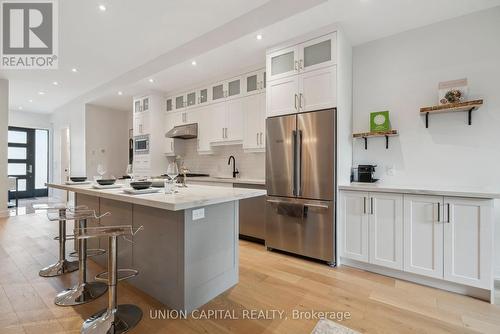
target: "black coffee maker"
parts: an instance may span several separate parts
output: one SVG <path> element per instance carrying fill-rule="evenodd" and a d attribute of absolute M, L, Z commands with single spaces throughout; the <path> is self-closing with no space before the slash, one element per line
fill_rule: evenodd
<path fill-rule="evenodd" d="M 373 178 L 373 174 L 375 170 L 376 165 L 358 165 L 358 182 L 371 183 L 378 181 L 378 179 Z"/>

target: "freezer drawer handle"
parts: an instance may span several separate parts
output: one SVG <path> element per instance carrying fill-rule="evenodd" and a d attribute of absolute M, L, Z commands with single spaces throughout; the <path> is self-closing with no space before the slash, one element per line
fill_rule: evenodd
<path fill-rule="evenodd" d="M 310 207 L 317 208 L 328 209 L 329 207 L 328 205 L 324 204 L 307 203 L 303 203 L 304 207 Z M 268 199 L 266 201 L 270 203 L 283 204 L 295 204 L 292 202 L 282 201 L 278 200 Z"/>

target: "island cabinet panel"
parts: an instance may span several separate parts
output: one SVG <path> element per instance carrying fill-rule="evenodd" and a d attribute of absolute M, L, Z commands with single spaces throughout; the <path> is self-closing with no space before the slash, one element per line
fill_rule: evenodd
<path fill-rule="evenodd" d="M 170 211 L 138 205 L 134 205 L 133 214 L 134 228 L 143 227 L 134 237 L 133 254 L 134 269 L 138 270 L 139 274 L 128 282 L 170 307 L 176 309 L 183 309 L 184 301 L 184 273 L 183 269 L 184 261 L 182 256 L 184 245 L 184 211 Z"/>
<path fill-rule="evenodd" d="M 185 309 L 191 310 L 208 302 L 224 291 L 238 283 L 239 262 L 238 237 L 239 230 L 238 223 L 238 201 L 234 201 L 195 209 L 185 210 L 184 236 L 185 244 L 185 302 Z M 204 210 L 203 218 L 199 217 L 200 211 L 195 213 L 196 210 Z M 194 217 L 200 218 L 194 221 Z"/>
<path fill-rule="evenodd" d="M 98 197 L 83 194 L 75 193 L 75 206 L 85 206 L 90 209 L 95 211 L 96 215 L 100 215 L 100 202 Z M 87 241 L 87 245 L 88 249 L 98 249 L 103 248 L 100 246 L 105 244 L 105 240 L 102 241 L 98 238 L 92 238 Z M 87 227 L 98 226 L 98 222 L 94 220 L 89 220 L 87 223 Z M 67 234 L 72 234 L 68 227 L 67 229 Z M 74 249 L 77 250 L 76 239 L 74 243 L 75 244 Z M 95 260 L 95 256 L 91 259 Z"/>
<path fill-rule="evenodd" d="M 100 198 L 100 213 L 101 215 L 107 212 L 111 214 L 100 219 L 100 224 L 103 226 L 133 225 L 132 216 L 132 204 L 130 203 L 102 198 Z M 121 238 L 118 238 L 118 268 L 133 268 L 132 249 L 132 243 Z M 100 248 L 106 250 L 106 254 L 93 258 L 97 263 L 104 267 L 107 267 L 108 242 L 107 238 L 100 238 Z M 134 240 L 131 236 L 129 239 Z"/>

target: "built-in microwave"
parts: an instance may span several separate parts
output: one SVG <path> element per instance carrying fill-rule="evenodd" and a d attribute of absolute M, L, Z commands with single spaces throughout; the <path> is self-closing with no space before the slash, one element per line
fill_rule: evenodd
<path fill-rule="evenodd" d="M 137 154 L 148 154 L 149 152 L 149 139 L 150 141 L 149 135 L 142 135 L 138 136 L 134 136 L 134 152 Z"/>

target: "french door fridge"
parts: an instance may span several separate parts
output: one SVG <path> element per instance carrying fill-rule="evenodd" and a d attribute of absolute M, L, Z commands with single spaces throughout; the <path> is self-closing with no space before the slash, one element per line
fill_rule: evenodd
<path fill-rule="evenodd" d="M 266 119 L 266 185 L 267 189 L 266 210 L 266 247 L 277 249 L 325 261 L 335 265 L 335 216 L 336 148 L 336 109 L 326 110 L 275 117 Z"/>

